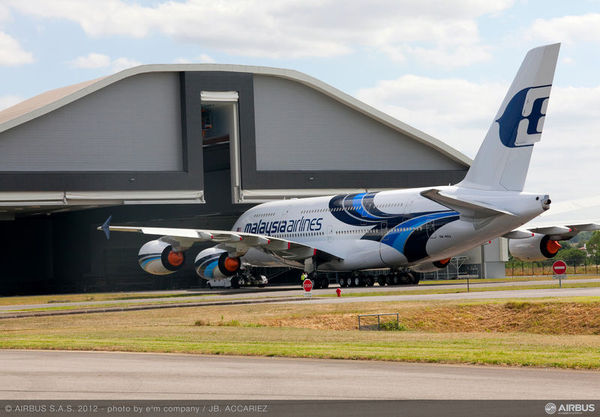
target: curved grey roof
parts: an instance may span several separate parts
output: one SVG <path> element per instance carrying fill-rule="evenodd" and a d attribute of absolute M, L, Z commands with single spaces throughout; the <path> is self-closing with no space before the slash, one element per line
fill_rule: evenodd
<path fill-rule="evenodd" d="M 51 112 L 103 88 L 126 78 L 146 73 L 161 72 L 206 71 L 240 72 L 279 77 L 297 82 L 322 93 L 335 100 L 353 109 L 438 151 L 452 159 L 466 166 L 470 166 L 472 162 L 470 158 L 443 142 L 388 115 L 325 83 L 315 78 L 294 70 L 266 67 L 220 64 L 154 64 L 134 67 L 119 72 L 112 75 L 64 87 L 46 92 L 4 110 L 0 112 L 0 133 Z"/>

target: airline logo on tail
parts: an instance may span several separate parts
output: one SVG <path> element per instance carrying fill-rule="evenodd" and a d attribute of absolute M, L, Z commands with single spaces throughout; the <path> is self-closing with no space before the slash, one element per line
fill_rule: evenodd
<path fill-rule="evenodd" d="M 499 124 L 499 134 L 501 142 L 507 147 L 512 148 L 528 146 L 532 146 L 541 139 L 542 128 L 546 112 L 551 85 L 525 88 L 516 93 L 508 103 L 501 117 L 496 120 Z"/>

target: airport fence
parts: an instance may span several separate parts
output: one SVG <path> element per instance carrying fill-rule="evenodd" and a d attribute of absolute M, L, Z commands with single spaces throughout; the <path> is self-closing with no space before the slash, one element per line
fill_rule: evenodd
<path fill-rule="evenodd" d="M 553 275 L 552 265 L 555 261 L 554 258 L 546 261 L 538 262 L 509 261 L 506 265 L 506 276 L 536 276 Z M 577 262 L 565 260 L 567 267 L 566 273 L 571 275 L 580 274 L 593 274 L 600 275 L 600 267 L 597 263 L 586 260 L 583 262 Z"/>

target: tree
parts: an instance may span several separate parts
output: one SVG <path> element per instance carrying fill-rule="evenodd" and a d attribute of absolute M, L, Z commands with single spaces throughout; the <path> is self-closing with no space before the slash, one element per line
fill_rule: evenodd
<path fill-rule="evenodd" d="M 583 263 L 587 257 L 586 252 L 576 248 L 569 248 L 565 249 L 561 249 L 556 256 L 556 259 L 561 259 L 568 263 L 573 265 L 577 265 Z"/>
<path fill-rule="evenodd" d="M 600 231 L 595 231 L 587 242 L 586 247 L 588 252 L 592 257 L 596 265 L 600 263 Z"/>

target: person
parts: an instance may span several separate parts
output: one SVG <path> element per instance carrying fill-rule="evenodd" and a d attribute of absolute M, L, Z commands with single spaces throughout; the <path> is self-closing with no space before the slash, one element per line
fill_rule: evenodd
<path fill-rule="evenodd" d="M 305 272 L 301 274 L 301 281 L 303 281 L 307 278 L 307 274 Z"/>

